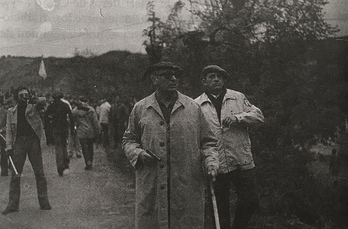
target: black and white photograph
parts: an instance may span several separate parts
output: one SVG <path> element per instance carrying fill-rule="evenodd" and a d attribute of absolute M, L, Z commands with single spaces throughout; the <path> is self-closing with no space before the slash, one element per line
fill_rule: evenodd
<path fill-rule="evenodd" d="M 0 0 L 0 229 L 348 229 L 348 0 Z"/>

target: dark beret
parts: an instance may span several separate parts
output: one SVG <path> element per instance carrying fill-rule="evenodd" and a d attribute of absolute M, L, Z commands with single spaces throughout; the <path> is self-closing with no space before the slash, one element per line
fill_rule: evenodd
<path fill-rule="evenodd" d="M 222 68 L 217 65 L 209 65 L 205 67 L 204 67 L 201 73 L 201 76 L 204 77 L 207 75 L 205 74 L 212 73 L 221 73 L 225 79 L 226 78 L 229 77 L 229 74 Z"/>
<path fill-rule="evenodd" d="M 52 97 L 55 99 L 60 99 L 64 97 L 63 93 L 59 91 L 57 91 L 53 93 Z"/>
<path fill-rule="evenodd" d="M 177 76 L 179 76 L 183 74 L 183 69 L 178 66 L 177 66 L 170 62 L 159 62 L 149 67 L 145 72 L 143 76 L 143 79 L 148 78 L 154 72 L 160 70 L 174 70 L 176 72 Z"/>

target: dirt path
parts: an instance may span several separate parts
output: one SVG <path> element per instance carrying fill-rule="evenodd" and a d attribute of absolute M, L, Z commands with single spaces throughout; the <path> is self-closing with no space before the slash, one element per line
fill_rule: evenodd
<path fill-rule="evenodd" d="M 101 228 L 116 228 L 125 229 L 134 227 L 134 182 L 131 174 L 125 172 L 128 168 L 116 167 L 115 169 L 113 163 L 109 162 L 105 152 L 101 150 L 96 150 L 94 159 L 95 161 L 93 170 L 89 171 L 84 171 L 84 160 L 75 158 L 71 159 L 70 168 L 63 177 L 59 177 L 56 171 L 55 159 L 54 152 L 52 147 L 47 147 L 44 151 L 44 167 L 46 176 L 48 183 L 48 191 L 51 204 L 53 209 L 49 211 L 40 210 L 37 198 L 36 188 L 34 175 L 30 164 L 27 159 L 21 180 L 21 192 L 20 209 L 18 212 L 9 214 L 5 216 L 0 215 L 0 229 L 22 228 L 31 229 L 90 228 L 96 229 Z M 10 177 L 0 177 L 0 211 L 4 210 L 8 201 L 8 193 Z M 124 166 L 125 162 L 119 163 L 118 166 Z M 116 158 L 123 158 L 119 154 Z"/>

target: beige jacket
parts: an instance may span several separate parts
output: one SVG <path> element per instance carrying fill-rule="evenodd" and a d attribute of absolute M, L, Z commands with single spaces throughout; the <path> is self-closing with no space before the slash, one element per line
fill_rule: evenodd
<path fill-rule="evenodd" d="M 185 229 L 204 229 L 205 184 L 206 176 L 204 169 L 210 166 L 218 168 L 217 140 L 209 126 L 198 104 L 188 97 L 180 93 L 171 113 L 169 126 L 166 123 L 154 93 L 142 100 L 136 103 L 130 115 L 128 127 L 124 134 L 123 141 L 123 147 L 126 155 L 131 163 L 135 167 L 136 177 L 136 219 L 135 228 L 150 229 L 158 228 Z M 150 150 L 161 159 L 154 165 L 141 165 L 137 163 L 139 154 L 146 149 Z"/>
<path fill-rule="evenodd" d="M 37 104 L 28 104 L 25 112 L 25 116 L 28 122 L 33 129 L 35 133 L 40 140 L 41 148 L 46 142 L 46 141 L 43 123 L 40 116 L 38 108 L 38 106 L 46 102 L 44 100 L 40 100 Z M 6 132 L 6 150 L 14 149 L 13 148 L 14 144 L 16 140 L 17 132 L 17 105 L 15 105 L 15 106 L 9 109 L 7 113 Z"/>
<path fill-rule="evenodd" d="M 264 117 L 260 109 L 255 106 L 250 104 L 245 95 L 239 92 L 228 89 L 223 99 L 221 114 L 221 120 L 223 120 L 227 117 L 235 116 L 239 120 L 240 124 L 234 125 L 230 127 L 225 127 L 220 124 L 215 107 L 205 93 L 195 99 L 201 107 L 204 114 L 210 126 L 213 130 L 218 139 L 219 163 L 220 161 L 219 173 L 227 173 L 238 168 L 245 170 L 250 169 L 255 167 L 251 150 L 251 144 L 248 131 L 248 127 L 253 124 L 264 122 Z"/>

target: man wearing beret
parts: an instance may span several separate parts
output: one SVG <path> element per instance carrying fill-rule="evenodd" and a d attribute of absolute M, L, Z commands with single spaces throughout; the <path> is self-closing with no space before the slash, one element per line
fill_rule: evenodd
<path fill-rule="evenodd" d="M 214 179 L 218 168 L 217 140 L 206 120 L 199 105 L 190 98 L 177 91 L 178 83 L 178 76 L 182 74 L 182 69 L 169 62 L 161 62 L 150 67 L 145 74 L 145 77 L 150 77 L 156 89 L 154 93 L 136 103 L 130 115 L 128 127 L 123 136 L 123 148 L 127 157 L 135 169 L 136 175 L 136 203 L 135 228 L 139 229 L 176 228 L 199 229 L 204 228 L 205 184 L 205 176 L 207 175 Z"/>
<path fill-rule="evenodd" d="M 251 152 L 251 145 L 248 132 L 248 127 L 264 121 L 264 117 L 260 109 L 250 103 L 247 99 L 244 94 L 233 90 L 227 89 L 224 84 L 229 75 L 225 70 L 216 65 L 209 65 L 202 70 L 202 82 L 205 88 L 205 92 L 194 100 L 200 105 L 205 116 L 218 139 L 218 144 L 219 160 L 220 164 L 217 177 L 214 184 L 221 227 L 223 229 L 231 229 L 229 204 L 230 184 L 232 183 L 235 187 L 238 200 L 232 228 L 235 229 L 245 229 L 253 213 L 258 206 L 258 196 L 257 196 L 253 156 Z"/>

